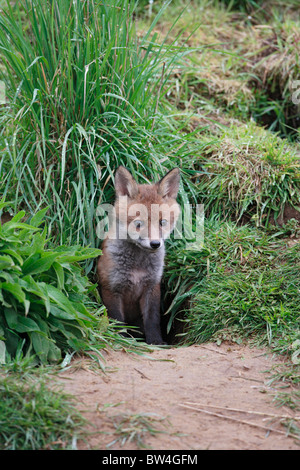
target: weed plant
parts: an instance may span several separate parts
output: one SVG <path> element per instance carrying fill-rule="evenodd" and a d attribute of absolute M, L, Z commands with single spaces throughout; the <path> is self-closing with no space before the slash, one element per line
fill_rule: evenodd
<path fill-rule="evenodd" d="M 0 450 L 34 450 L 77 449 L 77 440 L 82 434 L 82 430 L 85 422 L 82 416 L 76 408 L 71 397 L 59 390 L 55 390 L 47 385 L 45 377 L 40 374 L 36 377 L 32 374 L 24 379 L 22 374 L 1 375 L 0 382 L 0 413 L 1 417 L 0 436 Z"/>
<path fill-rule="evenodd" d="M 42 363 L 57 362 L 62 359 L 62 351 L 82 349 L 91 338 L 91 332 L 95 328 L 103 307 L 96 307 L 97 290 L 83 274 L 78 262 L 99 255 L 100 250 L 85 248 L 79 246 L 48 248 L 46 239 L 47 227 L 39 228 L 47 209 L 43 209 L 31 218 L 30 223 L 20 222 L 25 212 L 20 212 L 8 222 L 0 226 L 0 299 L 1 363 L 5 363 L 7 360 L 27 354 L 36 356 Z M 100 321 L 97 326 L 101 332 Z"/>

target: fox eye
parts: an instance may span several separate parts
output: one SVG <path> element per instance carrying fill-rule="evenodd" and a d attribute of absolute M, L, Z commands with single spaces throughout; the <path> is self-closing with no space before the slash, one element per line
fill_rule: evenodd
<path fill-rule="evenodd" d="M 134 223 L 135 227 L 138 228 L 142 227 L 143 226 L 143 222 L 140 220 L 135 220 Z"/>
<path fill-rule="evenodd" d="M 162 219 L 161 221 L 160 219 L 160 224 L 162 227 L 167 225 L 168 221 L 166 219 Z"/>

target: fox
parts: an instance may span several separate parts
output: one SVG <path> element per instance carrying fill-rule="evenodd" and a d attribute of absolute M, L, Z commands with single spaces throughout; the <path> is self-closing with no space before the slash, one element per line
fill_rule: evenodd
<path fill-rule="evenodd" d="M 107 310 L 108 316 L 122 323 L 125 327 L 130 326 L 136 326 L 148 344 L 162 345 L 166 344 L 162 337 L 160 320 L 161 281 L 164 267 L 165 249 L 165 241 L 170 235 L 174 228 L 180 213 L 180 207 L 176 200 L 178 194 L 180 181 L 180 168 L 174 168 L 167 173 L 157 182 L 150 184 L 138 184 L 128 169 L 121 165 L 115 172 L 114 184 L 115 188 L 114 221 L 109 228 L 101 247 L 102 253 L 97 260 L 97 275 L 101 299 Z"/>

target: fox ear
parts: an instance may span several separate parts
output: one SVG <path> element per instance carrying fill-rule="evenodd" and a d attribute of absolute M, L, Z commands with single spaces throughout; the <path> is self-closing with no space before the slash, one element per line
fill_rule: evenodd
<path fill-rule="evenodd" d="M 174 169 L 168 172 L 158 183 L 158 192 L 161 196 L 166 197 L 168 197 L 176 199 L 178 193 L 180 180 L 180 173 L 179 168 L 174 168 Z"/>
<path fill-rule="evenodd" d="M 127 196 L 131 198 L 132 198 L 136 196 L 138 192 L 138 186 L 136 182 L 133 178 L 131 174 L 125 167 L 121 166 L 117 169 L 115 176 L 115 188 L 117 196 Z"/>

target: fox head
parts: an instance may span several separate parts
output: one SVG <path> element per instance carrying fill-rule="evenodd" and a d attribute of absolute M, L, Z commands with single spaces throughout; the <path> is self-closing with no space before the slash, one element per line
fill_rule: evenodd
<path fill-rule="evenodd" d="M 170 171 L 158 182 L 153 184 L 138 184 L 127 169 L 121 166 L 117 170 L 115 176 L 115 181 L 116 201 L 115 206 L 118 229 L 123 233 L 121 238 L 125 238 L 136 244 L 141 248 L 146 250 L 157 251 L 164 245 L 164 239 L 168 237 L 174 228 L 176 222 L 180 213 L 180 209 L 176 199 L 179 188 L 180 174 L 178 167 Z"/>

